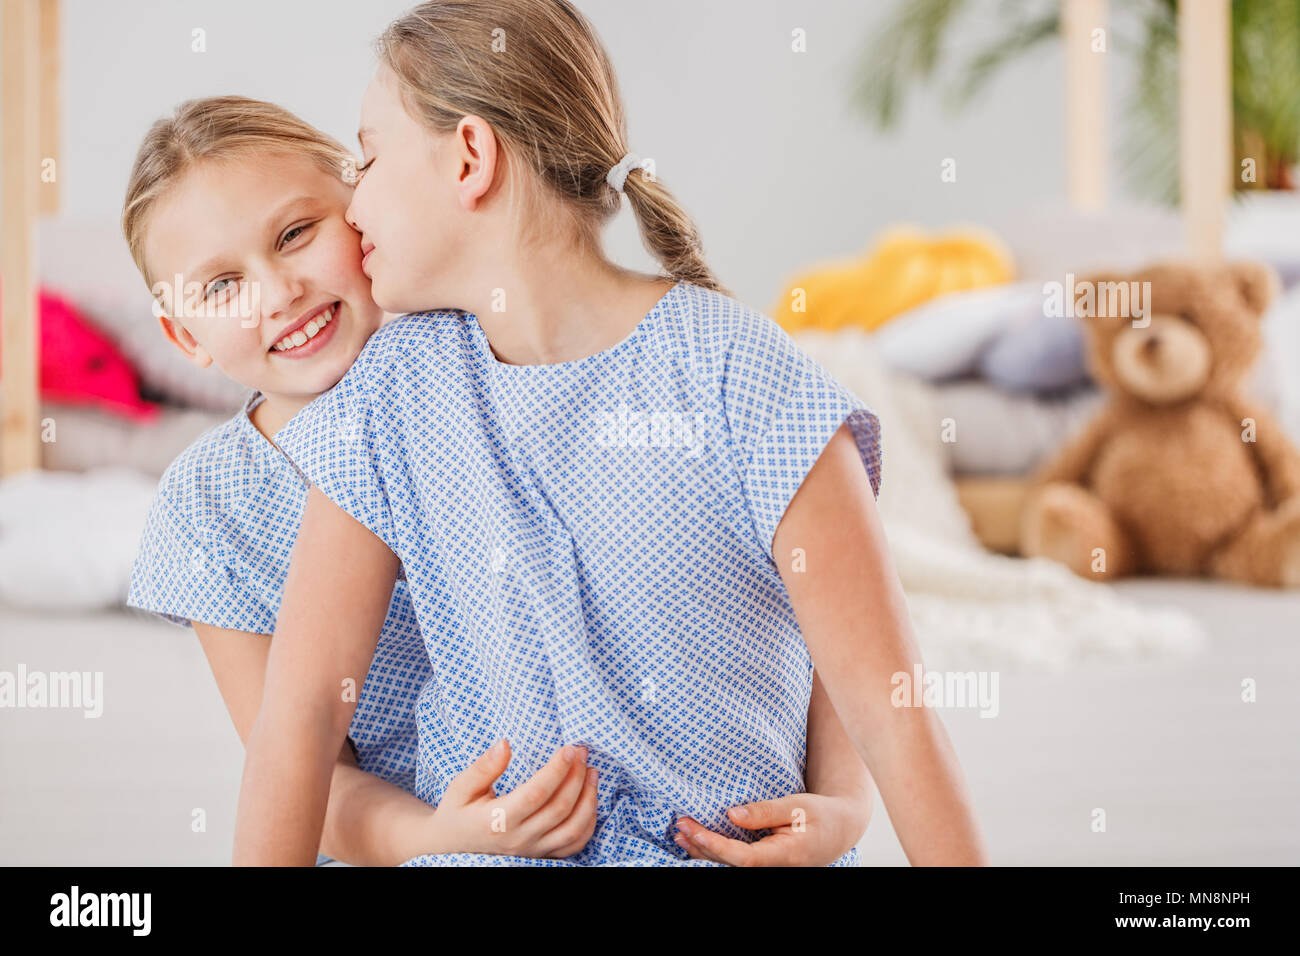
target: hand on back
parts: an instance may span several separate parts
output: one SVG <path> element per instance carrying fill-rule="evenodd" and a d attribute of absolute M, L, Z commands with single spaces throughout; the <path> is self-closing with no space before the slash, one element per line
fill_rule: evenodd
<path fill-rule="evenodd" d="M 570 745 L 560 748 L 544 766 L 508 794 L 497 797 L 492 786 L 508 768 L 512 752 L 507 741 L 501 740 L 451 781 L 434 813 L 435 846 L 421 848 L 422 853 L 472 852 L 543 858 L 563 858 L 581 851 L 595 831 L 597 800 L 597 769 L 586 767 L 587 748 Z"/>

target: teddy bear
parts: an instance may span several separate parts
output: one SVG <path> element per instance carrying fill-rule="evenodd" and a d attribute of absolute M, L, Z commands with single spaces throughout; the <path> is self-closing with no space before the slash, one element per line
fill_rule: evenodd
<path fill-rule="evenodd" d="M 1106 403 L 1094 417 L 1033 475 L 1020 518 L 1021 554 L 1051 557 L 1084 577 L 1100 581 L 1133 574 L 1204 575 L 1259 586 L 1300 588 L 1300 454 L 1271 415 L 1244 398 L 1242 385 L 1262 347 L 1261 318 L 1280 288 L 1275 272 L 1257 262 L 1162 262 L 1130 275 L 1098 275 L 1072 290 L 1084 330 L 1087 368 L 1106 394 Z"/>

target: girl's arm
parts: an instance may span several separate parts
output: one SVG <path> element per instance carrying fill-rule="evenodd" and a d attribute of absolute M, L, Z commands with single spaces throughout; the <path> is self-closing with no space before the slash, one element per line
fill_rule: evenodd
<path fill-rule="evenodd" d="M 894 567 L 868 478 L 847 423 L 832 437 L 786 510 L 773 538 L 773 557 L 781 572 L 811 656 L 836 713 L 874 778 L 906 855 L 913 865 L 982 865 L 988 861 L 963 773 L 937 713 L 930 707 L 894 707 L 891 702 L 893 674 L 911 674 L 921 658 L 911 631 L 908 607 Z M 797 547 L 804 550 L 803 570 L 795 571 L 788 558 Z"/>
<path fill-rule="evenodd" d="M 815 670 L 808 719 L 805 785 L 808 792 L 842 799 L 845 811 L 842 821 L 852 835 L 852 843 L 856 844 L 865 832 L 873 810 L 875 790 L 870 773 L 837 715 L 818 673 Z"/>
<path fill-rule="evenodd" d="M 425 848 L 414 845 L 410 834 L 427 831 L 433 809 L 409 792 L 358 768 L 346 741 L 334 766 L 321 844 L 323 852 L 336 859 L 362 866 L 394 866 L 422 852 Z M 271 637 L 266 635 L 215 627 L 195 620 L 194 627 L 240 739 L 246 743 L 262 699 Z"/>
<path fill-rule="evenodd" d="M 389 605 L 400 563 L 386 544 L 312 485 L 309 491 L 267 660 L 261 704 L 246 739 L 246 758 L 236 825 L 234 858 L 237 865 L 313 864 L 327 817 L 336 765 Z M 392 806 L 376 777 L 348 776 L 334 828 L 337 834 L 360 823 L 359 844 L 375 843 L 383 857 L 405 859 L 424 853 L 482 852 L 533 857 L 566 857 L 582 849 L 593 834 L 597 817 L 597 776 L 581 747 L 563 746 L 525 782 L 501 798 L 492 789 L 511 761 L 508 745 L 489 750 L 450 782 L 437 809 L 402 804 L 402 819 L 377 823 L 378 805 Z M 493 825 L 497 819 L 514 821 L 505 831 Z M 365 827 L 379 827 L 368 836 Z"/>
<path fill-rule="evenodd" d="M 309 490 L 267 663 L 265 689 L 258 713 L 246 740 L 247 751 L 236 822 L 234 863 L 313 865 L 325 820 L 333 769 L 356 708 L 355 700 L 374 653 L 396 581 L 400 561 L 385 543 L 312 486 Z"/>

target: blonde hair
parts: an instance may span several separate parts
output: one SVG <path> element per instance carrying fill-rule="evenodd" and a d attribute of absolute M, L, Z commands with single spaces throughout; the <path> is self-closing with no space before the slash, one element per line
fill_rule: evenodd
<path fill-rule="evenodd" d="M 184 174 L 200 162 L 221 160 L 261 153 L 286 152 L 308 158 L 321 169 L 346 181 L 344 171 L 355 164 L 355 158 L 342 144 L 281 107 L 268 102 L 237 96 L 223 96 L 189 100 L 180 104 L 172 115 L 159 119 L 151 126 L 140 146 L 131 171 L 122 212 L 122 229 L 135 263 L 148 284 L 153 284 L 143 250 L 148 217 L 155 204 Z"/>
<path fill-rule="evenodd" d="M 590 22 L 566 0 L 435 0 L 421 4 L 391 23 L 375 43 L 379 61 L 398 77 L 404 102 L 412 117 L 437 135 L 454 131 L 463 115 L 476 115 L 487 121 L 509 158 L 521 164 L 556 195 L 580 243 L 589 250 L 599 249 L 599 230 L 620 209 L 621 195 L 606 182 L 607 173 L 628 153 L 625 118 L 612 65 Z M 658 180 L 632 172 L 624 186 L 645 245 L 670 277 L 726 293 L 704 260 L 696 225 Z"/>

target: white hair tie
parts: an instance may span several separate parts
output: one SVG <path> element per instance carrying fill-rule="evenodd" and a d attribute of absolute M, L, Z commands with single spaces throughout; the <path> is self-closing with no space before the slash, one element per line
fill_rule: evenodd
<path fill-rule="evenodd" d="M 623 193 L 626 179 L 632 169 L 646 169 L 652 160 L 644 159 L 629 151 L 617 164 L 610 169 L 606 177 L 606 182 L 619 193 Z"/>

